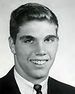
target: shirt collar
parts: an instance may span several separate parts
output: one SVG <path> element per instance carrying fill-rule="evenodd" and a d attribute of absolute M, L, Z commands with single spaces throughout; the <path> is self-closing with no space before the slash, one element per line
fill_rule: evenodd
<path fill-rule="evenodd" d="M 24 84 L 28 85 L 29 87 L 33 87 L 34 85 L 34 84 L 28 81 L 18 74 L 18 73 L 14 67 L 14 73 L 15 79 L 16 79 L 23 83 Z"/>

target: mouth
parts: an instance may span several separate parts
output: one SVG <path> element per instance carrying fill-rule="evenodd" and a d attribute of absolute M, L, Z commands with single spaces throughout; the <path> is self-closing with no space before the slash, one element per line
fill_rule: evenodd
<path fill-rule="evenodd" d="M 41 65 L 45 64 L 48 60 L 49 59 L 30 59 L 30 63 L 31 62 L 37 65 Z"/>

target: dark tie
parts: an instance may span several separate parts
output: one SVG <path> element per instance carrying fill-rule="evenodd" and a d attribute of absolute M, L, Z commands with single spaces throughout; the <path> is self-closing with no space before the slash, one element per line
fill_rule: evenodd
<path fill-rule="evenodd" d="M 34 87 L 35 91 L 36 89 L 36 94 L 42 94 L 41 90 L 42 86 L 38 84 L 35 84 Z"/>

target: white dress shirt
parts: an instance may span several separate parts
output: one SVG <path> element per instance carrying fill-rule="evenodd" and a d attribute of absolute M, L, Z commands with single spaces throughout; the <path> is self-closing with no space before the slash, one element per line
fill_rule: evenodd
<path fill-rule="evenodd" d="M 21 93 L 22 94 L 36 94 L 36 92 L 33 87 L 34 87 L 34 84 L 28 81 L 18 74 L 16 70 L 14 68 L 14 76 L 17 84 Z M 43 94 L 47 94 L 47 86 L 48 76 L 47 79 L 40 83 L 41 86 L 42 84 L 42 91 L 41 89 L 42 93 Z"/>

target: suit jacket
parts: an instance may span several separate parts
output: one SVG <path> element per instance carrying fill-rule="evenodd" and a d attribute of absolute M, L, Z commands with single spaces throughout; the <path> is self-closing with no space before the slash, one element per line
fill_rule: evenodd
<path fill-rule="evenodd" d="M 18 87 L 14 77 L 14 69 L 12 68 L 8 73 L 7 75 L 0 79 L 0 94 L 21 94 Z M 54 79 L 49 77 L 48 82 L 47 94 L 75 94 L 75 87 L 73 87 L 69 85 L 62 83 Z"/>

